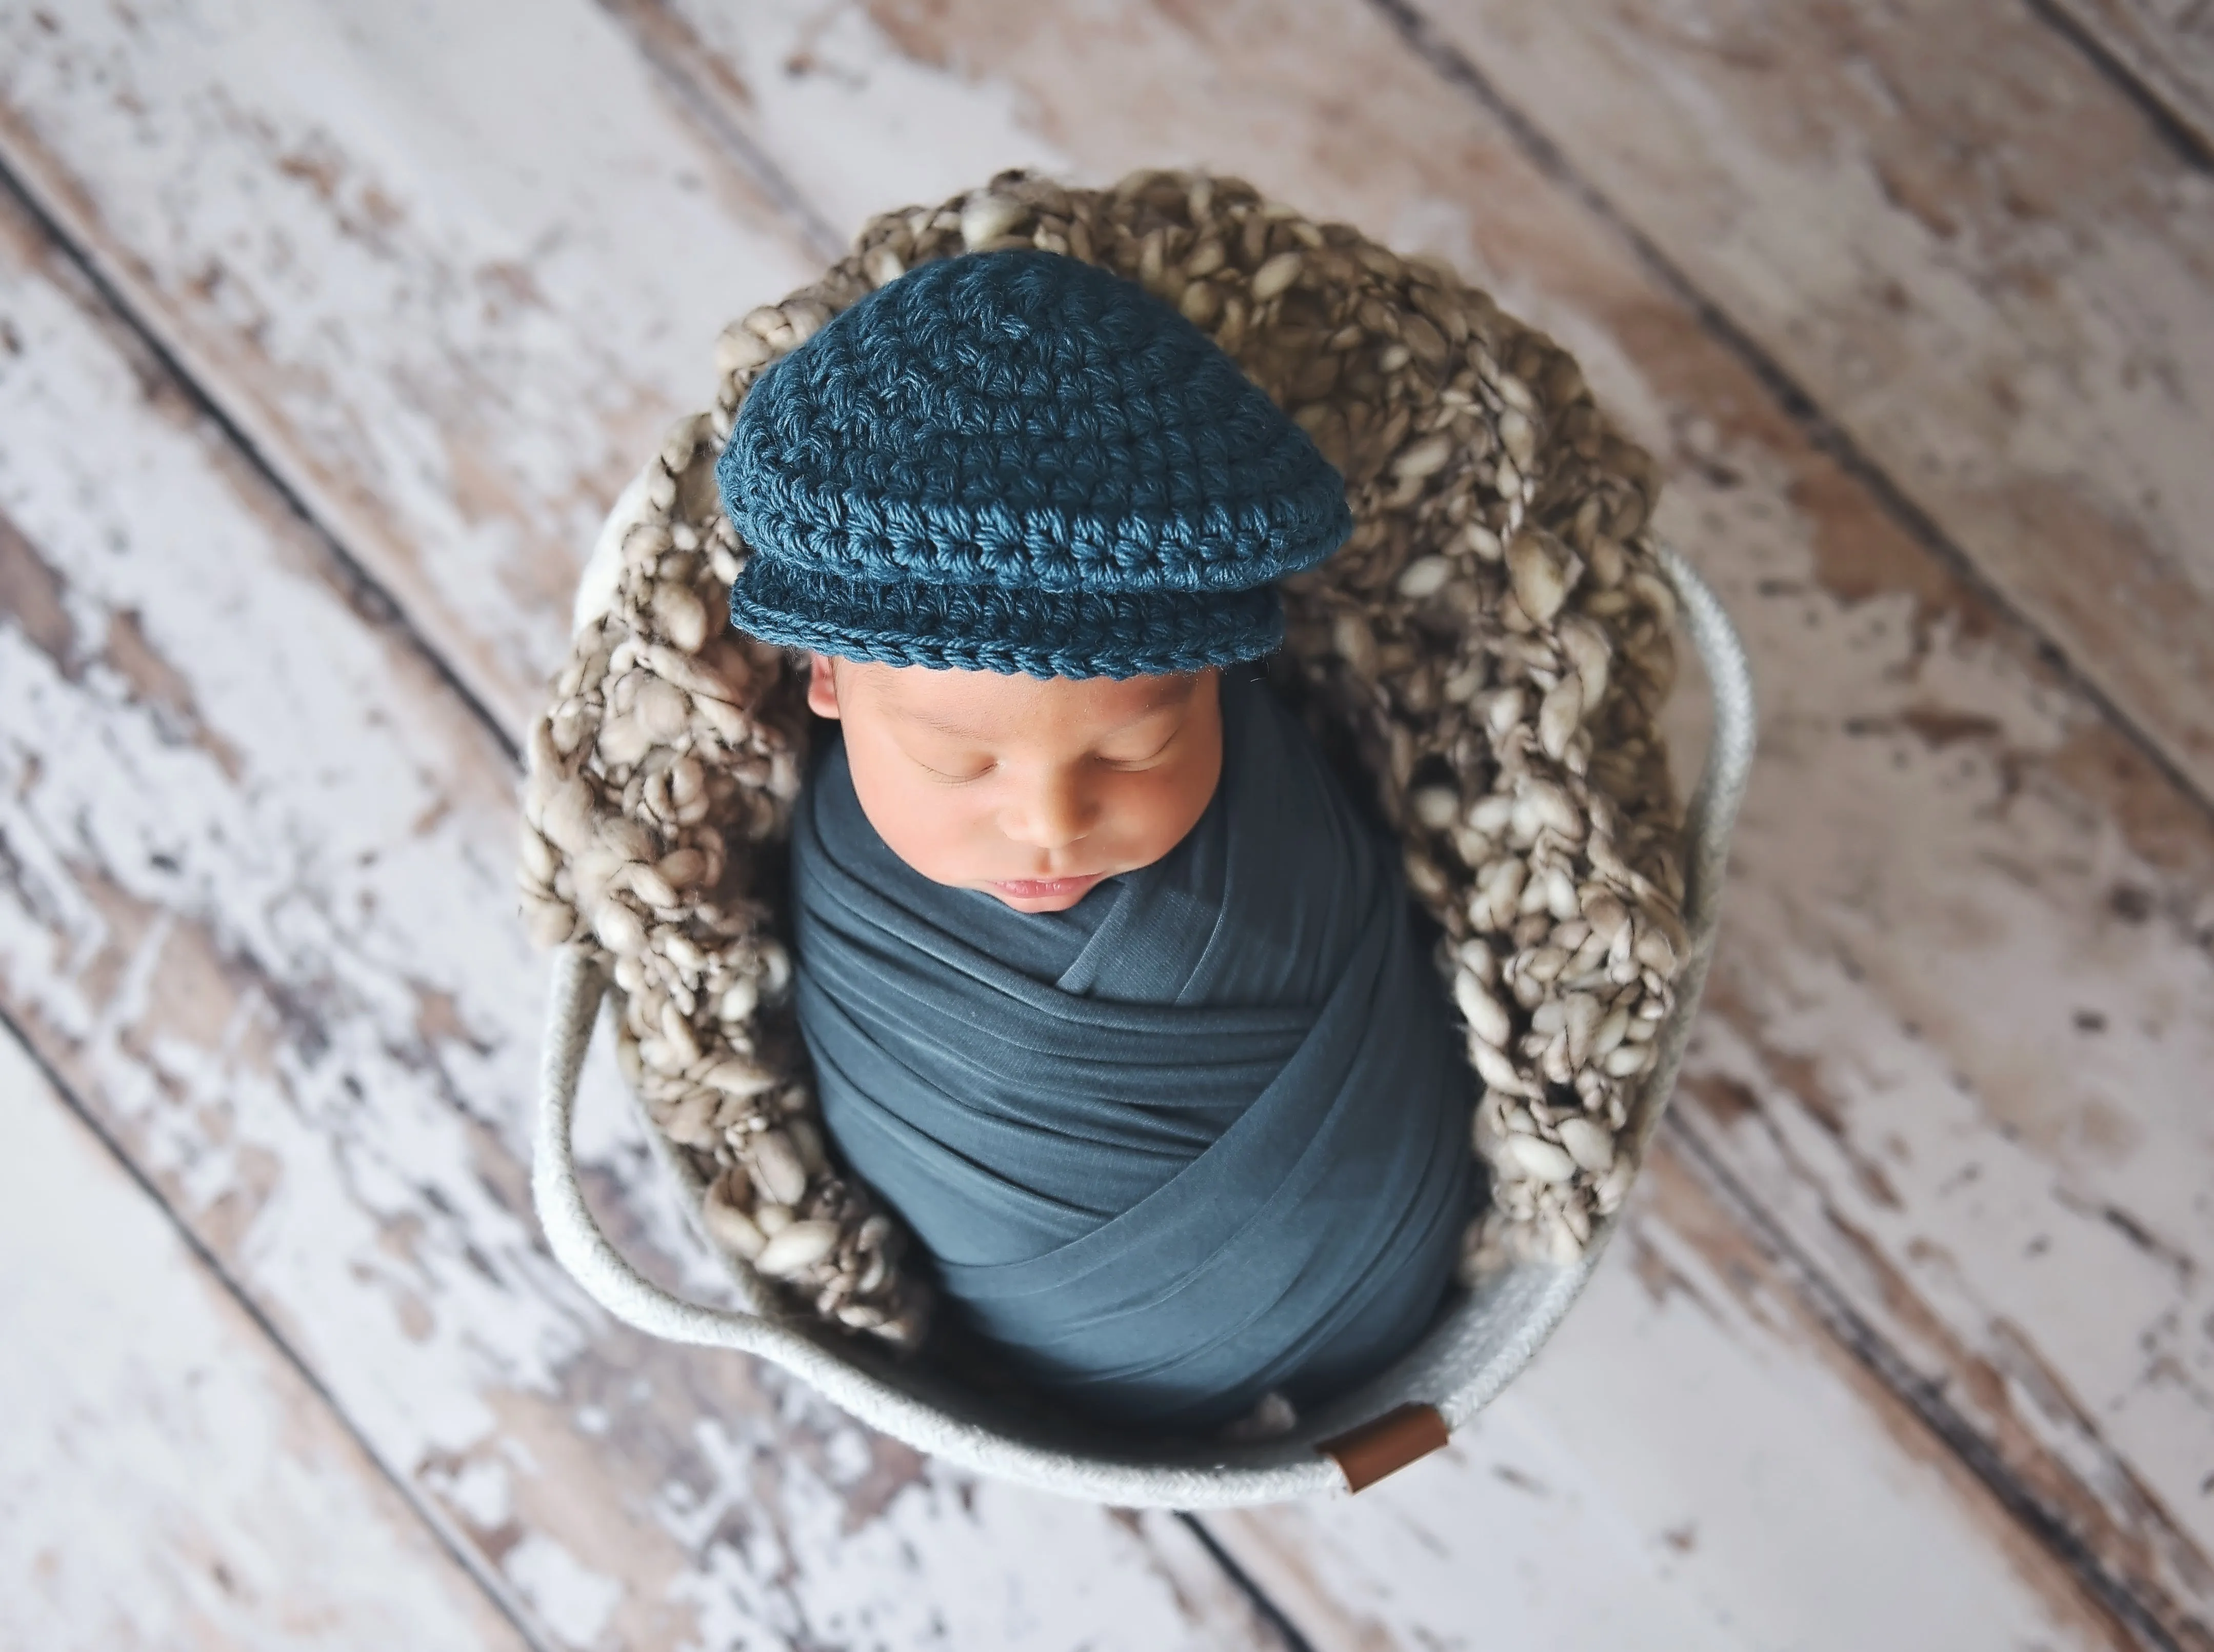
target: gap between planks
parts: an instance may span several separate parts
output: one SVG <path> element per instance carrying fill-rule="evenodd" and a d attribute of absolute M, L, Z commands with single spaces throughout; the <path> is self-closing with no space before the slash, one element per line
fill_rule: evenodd
<path fill-rule="evenodd" d="M 437 659 L 437 656 L 433 653 L 429 656 L 434 662 L 435 663 Z M 128 309 L 128 307 L 125 307 L 125 309 L 126 313 L 129 313 Z M 198 388 L 196 387 L 195 387 L 196 389 Z M 188 380 L 187 382 L 189 382 Z M 266 469 L 266 467 L 265 468 Z"/>
<path fill-rule="evenodd" d="M 0 154 L 0 190 L 32 223 L 102 308 L 124 326 L 192 405 L 250 465 L 256 475 L 315 535 L 347 583 L 351 595 L 407 643 L 501 748 L 519 775 L 522 750 L 511 732 L 422 633 L 405 608 L 348 549 L 339 535 L 172 352 L 159 332 Z M 460 1541 L 442 1513 L 378 1454 L 311 1369 L 59 1074 L 50 1068 L 26 1033 L 0 1007 L 0 1026 L 18 1039 L 57 1092 L 164 1215 L 187 1245 L 427 1526 L 438 1543 L 458 1561 L 535 1652 L 554 1652 L 501 1579 L 488 1571 L 474 1545 Z M 790 213 L 811 245 L 837 247 L 833 231 L 812 213 L 775 164 L 719 115 L 717 104 L 687 88 L 684 104 L 717 140 L 735 152 L 768 199 Z M 1207 1554 L 1289 1652 L 1314 1652 L 1287 1614 L 1193 1516 L 1178 1514 Z M 676 78 L 665 49 L 644 51 L 657 73 Z M 642 28 L 645 20 L 634 4 L 620 3 L 618 15 Z"/>
<path fill-rule="evenodd" d="M 2067 653 L 1820 404 L 1813 394 L 1623 213 L 1540 127 L 1408 0 L 1365 0 L 1422 65 L 1495 119 L 1535 167 L 1618 238 L 1658 284 L 1691 313 L 1703 330 L 1742 366 L 1813 448 L 1836 463 L 1911 541 L 2033 642 L 2040 658 L 2132 745 L 2155 771 L 2214 824 L 2214 803 Z M 1854 1357 L 1926 1424 L 2056 1559 L 2151 1644 L 2178 1652 L 2180 1645 L 2129 1587 L 2035 1494 L 1932 1383 L 1915 1372 L 1827 1276 L 1820 1261 L 1767 1214 L 1680 1113 L 1667 1125 L 1712 1180 L 1737 1220 L 1773 1249 L 1817 1318 Z M 692 64 L 715 59 L 682 19 L 656 0 L 600 0 L 639 39 L 640 51 L 688 108 L 713 107 L 713 90 L 700 83 Z M 749 168 L 775 164 L 749 139 L 741 159 Z M 718 136 L 736 129 L 720 113 L 706 123 Z M 779 170 L 780 194 L 798 193 Z"/>
<path fill-rule="evenodd" d="M 1180 1511 L 1174 1515 L 1237 1588 L 1247 1597 L 1263 1624 L 1281 1639 L 1287 1652 L 1319 1652 L 1316 1647 L 1269 1595 L 1261 1583 L 1228 1551 L 1201 1518 L 1189 1512 Z"/>
<path fill-rule="evenodd" d="M 2175 39 L 2148 40 L 2110 16 L 2111 0 L 2024 0 L 2029 13 L 2069 43 L 2137 108 L 2176 153 L 2203 170 L 2214 171 L 2214 103 L 2201 79 L 2214 83 L 2214 63 L 2208 63 L 2195 76 L 2187 64 L 2191 43 Z M 2156 51 L 2168 54 L 2166 63 L 2152 56 Z"/>
<path fill-rule="evenodd" d="M 2005 588 L 1990 578 L 1973 558 L 1818 401 L 1776 356 L 1735 321 L 1653 238 L 1637 228 L 1550 136 L 1410 0 L 1363 0 L 1397 33 L 1412 53 L 1447 83 L 1477 101 L 1505 130 L 1534 166 L 1607 227 L 1655 280 L 1688 309 L 1705 332 L 1741 364 L 1816 448 L 1866 489 L 1893 522 L 1972 590 L 2037 642 L 2046 661 L 2132 743 L 2156 771 L 2214 823 L 2214 794 L 2187 772 Z M 2130 81 L 2121 88 L 2193 160 L 2203 159 L 2188 133 Z M 2032 9 L 2089 53 L 2092 45 L 2040 3 Z"/>
<path fill-rule="evenodd" d="M 445 657 L 431 643 L 406 607 L 352 552 L 332 524 L 326 523 L 280 468 L 170 346 L 158 327 L 101 266 L 95 252 L 79 242 L 28 179 L 16 171 L 0 145 L 0 211 L 11 207 L 28 218 L 97 303 L 122 325 L 200 417 L 207 420 L 248 463 L 258 479 L 315 538 L 345 581 L 358 613 L 403 635 L 422 659 L 498 744 L 518 776 L 524 762 L 522 744 Z"/>
<path fill-rule="evenodd" d="M 690 65 L 718 62 L 683 18 L 653 0 L 595 0 L 627 33 L 642 58 L 674 93 L 683 111 L 713 144 L 724 150 L 753 180 L 768 203 L 786 219 L 809 250 L 827 266 L 846 255 L 849 242 L 820 213 L 775 160 L 730 113 L 732 95 L 743 98 L 743 90 L 730 84 L 704 85 Z"/>
<path fill-rule="evenodd" d="M 183 1247 L 258 1332 L 277 1360 L 293 1373 L 339 1430 L 357 1447 L 382 1479 L 422 1523 L 434 1543 L 456 1563 L 532 1652 L 560 1652 L 557 1643 L 541 1634 L 505 1582 L 486 1568 L 482 1554 L 457 1533 L 440 1510 L 427 1502 L 413 1482 L 390 1465 L 299 1353 L 115 1136 L 96 1111 L 88 1105 L 64 1074 L 56 1070 L 26 1028 L 0 1002 L 0 1035 L 12 1040 L 58 1098 L 160 1215 Z"/>
<path fill-rule="evenodd" d="M 1761 1206 L 1687 1113 L 1672 1109 L 1660 1127 L 1702 1176 L 1731 1217 L 1769 1250 L 1793 1288 L 1840 1346 L 1917 1417 L 1986 1487 L 2003 1508 L 2077 1577 L 2095 1597 L 2149 1644 L 2165 1652 L 2189 1651 L 2096 1553 L 2036 1497 L 1963 1415 L 1947 1401 L 1942 1386 L 1921 1378 L 1826 1276 L 1818 1263 Z"/>
<path fill-rule="evenodd" d="M 188 403 L 246 462 L 254 475 L 310 533 L 339 574 L 358 613 L 401 639 L 499 747 L 518 776 L 523 765 L 521 749 L 500 720 L 428 640 L 401 603 L 348 549 L 342 540 L 167 346 L 162 336 L 0 155 L 0 211 L 12 207 L 24 215 L 93 303 L 124 329 Z M 533 1652 L 556 1652 L 558 1649 L 474 1544 L 462 1540 L 442 1510 L 380 1453 L 311 1367 L 62 1074 L 53 1068 L 27 1030 L 0 1004 L 0 1032 L 14 1038 L 53 1091 L 162 1215 L 189 1251 L 346 1435 Z M 1287 1614 L 1193 1516 L 1176 1514 L 1232 1588 L 1245 1598 L 1262 1627 L 1282 1642 L 1283 1652 L 1316 1652 Z M 773 163 L 760 156 L 761 173 L 774 174 Z M 761 179 L 766 187 L 780 180 L 777 174 Z"/>

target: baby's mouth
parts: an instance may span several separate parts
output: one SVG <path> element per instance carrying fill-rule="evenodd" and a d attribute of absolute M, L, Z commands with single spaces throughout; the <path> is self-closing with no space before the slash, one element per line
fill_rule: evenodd
<path fill-rule="evenodd" d="M 1094 873 L 1078 876 L 1032 879 L 994 880 L 989 884 L 992 889 L 1006 897 L 1019 900 L 1049 899 L 1065 896 L 1085 890 L 1103 878 L 1106 874 Z"/>

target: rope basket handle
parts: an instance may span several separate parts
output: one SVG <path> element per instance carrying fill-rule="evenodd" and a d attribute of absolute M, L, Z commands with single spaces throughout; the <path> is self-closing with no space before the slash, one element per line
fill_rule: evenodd
<path fill-rule="evenodd" d="M 573 1128 L 578 1080 L 608 984 L 584 948 L 565 947 L 556 953 L 548 1016 L 548 1040 L 542 1055 L 532 1164 L 533 1201 L 555 1258 L 603 1308 L 633 1328 L 667 1340 L 771 1355 L 774 1324 L 757 1312 L 718 1310 L 680 1298 L 646 1278 L 616 1249 L 589 1208 L 574 1161 Z"/>
<path fill-rule="evenodd" d="M 1679 600 L 1680 621 L 1692 641 L 1709 680 L 1712 704 L 1709 747 L 1683 822 L 1686 849 L 1685 923 L 1695 940 L 1693 954 L 1678 983 L 1679 1034 L 1648 1079 L 1648 1102 L 1635 1126 L 1634 1145 L 1639 1159 L 1672 1096 L 1684 1043 L 1702 999 L 1719 924 L 1721 897 L 1731 840 L 1749 780 L 1758 735 L 1757 707 L 1749 661 L 1736 628 L 1709 585 L 1672 546 L 1657 544 L 1661 563 Z"/>

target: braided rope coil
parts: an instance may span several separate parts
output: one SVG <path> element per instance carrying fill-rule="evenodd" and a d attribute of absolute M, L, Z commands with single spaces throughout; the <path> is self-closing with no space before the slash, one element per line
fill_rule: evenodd
<path fill-rule="evenodd" d="M 617 988 L 617 1056 L 652 1122 L 706 1184 L 701 1219 L 711 1238 L 798 1311 L 910 1348 L 926 1334 L 930 1296 L 895 1221 L 829 1162 L 788 996 L 792 966 L 774 900 L 808 734 L 803 664 L 725 626 L 726 595 L 748 552 L 722 511 L 713 467 L 754 379 L 838 311 L 917 264 L 964 251 L 1030 247 L 1100 263 L 1181 309 L 1296 419 L 1345 478 L 1355 530 L 1336 555 L 1285 584 L 1286 646 L 1277 671 L 1325 741 L 1358 763 L 1405 844 L 1410 886 L 1445 932 L 1439 952 L 1483 1089 L 1473 1131 L 1494 1194 L 1463 1249 L 1468 1280 L 1522 1257 L 1572 1262 L 1622 1202 L 1644 1132 L 1638 1109 L 1691 950 L 1683 920 L 1682 818 L 1655 723 L 1672 682 L 1674 596 L 1646 531 L 1657 480 L 1649 457 L 1609 430 L 1571 358 L 1437 263 L 1404 260 L 1341 224 L 1316 224 L 1232 179 L 1149 171 L 1092 192 L 1013 172 L 946 205 L 879 216 L 819 282 L 732 325 L 719 341 L 716 405 L 680 422 L 617 506 L 580 594 L 572 652 L 531 732 L 521 844 L 523 908 L 538 941 L 585 949 Z"/>

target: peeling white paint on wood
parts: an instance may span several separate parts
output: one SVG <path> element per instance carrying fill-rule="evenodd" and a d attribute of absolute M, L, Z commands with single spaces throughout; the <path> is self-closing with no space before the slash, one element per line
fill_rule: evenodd
<path fill-rule="evenodd" d="M 92 567 L 60 590 L 70 639 L 114 635 L 112 603 L 140 603 L 144 647 L 174 673 L 159 704 L 114 659 L 46 633 L 76 682 L 16 631 L 5 633 L 9 678 L 36 686 L 0 779 L 28 803 L 9 851 L 25 871 L 0 925 L 10 1006 L 44 1028 L 199 1223 L 230 1232 L 223 1251 L 378 1442 L 495 1565 L 553 1645 L 617 1644 L 665 1603 L 689 1644 L 1057 1645 L 1111 1631 L 1140 1646 L 1231 1633 L 1266 1643 L 1173 1521 L 1122 1526 L 1092 1511 L 924 1472 L 774 1378 L 717 1382 L 699 1357 L 590 1337 L 481 1178 L 516 1173 L 498 1158 L 529 1067 L 535 972 L 505 946 L 502 806 L 488 752 L 451 774 L 439 748 L 469 741 L 414 661 L 348 615 L 319 583 L 312 555 L 247 513 L 226 478 L 194 474 L 194 435 L 135 408 L 118 363 L 101 361 L 58 296 L 21 279 L 6 288 L 4 315 L 34 349 L 0 384 L 9 410 L 43 414 L 54 445 L 10 448 L 36 472 L 0 471 L 0 505 L 35 546 L 58 535 Z M 1754 1646 L 1726 1588 L 1687 1589 L 1617 1502 L 1622 1488 L 1604 1467 L 1587 1470 L 1587 1491 L 1542 1521 L 1526 1517 L 1527 1491 L 1465 1452 L 1437 1494 L 1454 1515 L 1426 1535 L 1483 1533 L 1483 1558 L 1520 1589 L 1501 1596 L 1432 1572 L 1373 1496 L 1330 1514 L 1361 1566 L 1306 1559 L 1358 1606 L 1381 1584 L 1402 1606 L 1389 1631 L 1410 1647 L 1514 1606 L 1530 1624 L 1646 1625 L 1657 1644 Z M 1745 1357 L 1688 1308 L 1669 1306 L 1673 1409 L 1642 1419 L 1662 1437 L 1739 1429 L 1734 1456 L 1654 1476 L 1720 1520 L 1765 1457 L 1800 1449 L 1893 1533 L 1896 1564 L 1952 1554 L 1928 1535 L 1972 1528 L 1975 1513 L 1915 1482 L 1880 1429 L 1801 1433 L 1790 1383 L 1754 1415 L 1711 1376 Z M 95 414 L 172 529 L 143 539 L 116 513 L 83 520 L 90 477 L 65 457 Z M 2038 1621 L 2042 1607 L 1990 1554 L 1955 1574 L 1894 1580 L 2000 1622 Z M 1849 1587 L 1862 1557 L 1820 1551 L 1826 1511 L 1798 1505 L 1796 1525 L 1795 1589 L 1817 1595 Z M 265 840 L 354 867 L 338 901 L 314 869 L 239 866 Z M 1592 1362 L 1642 1395 L 1655 1392 L 1636 1343 Z M 191 972 L 229 958 L 238 1003 L 193 1001 Z M 287 976 L 255 983 L 255 961 L 285 950 L 258 914 L 289 910 Z M 375 1105 L 300 1121 L 355 1074 Z M 1765 1570 L 1718 1534 L 1708 1541 L 1723 1579 Z M 312 1020 L 288 1032 L 263 994 L 299 993 Z M 1598 1595 L 1581 1581 L 1592 1552 L 1627 1560 Z M 1597 1295 L 1578 1321 L 1600 1338 L 1621 1312 Z M 651 1525 L 657 1542 L 607 1530 L 610 1508 Z M 178 958 L 174 938 L 205 922 L 219 933 Z M 260 1200 L 250 1216 L 221 1215 L 245 1185 Z M 454 1129 L 456 1104 L 490 1122 L 482 1134 Z M 258 703 L 274 691 L 303 699 L 290 718 Z M 52 979 L 36 971 L 58 934 L 66 948 Z M 595 1147 L 615 1144 L 602 1092 Z M 445 1002 L 431 1034 L 419 1023 L 425 998 Z M 254 639 L 248 650 L 205 647 L 209 635 Z M 486 964 L 453 946 L 492 942 Z M 318 757 L 344 734 L 344 765 Z"/>
<path fill-rule="evenodd" d="M 1447 1448 L 1351 1502 L 1208 1518 L 1245 1568 L 1298 1618 L 1319 1652 L 1477 1652 L 1493 1646 L 1552 1652 L 1615 1645 L 1643 1649 L 2125 1646 L 2133 1643 L 2113 1620 L 2069 1588 L 1958 1463 L 1812 1322 L 1787 1282 L 1664 1146 L 1650 1166 L 1608 1263 L 1537 1363 Z"/>
<path fill-rule="evenodd" d="M 2165 114 L 2193 136 L 2203 155 L 2214 154 L 2214 9 L 2199 0 L 2052 0 L 2057 10 L 2139 85 Z"/>
<path fill-rule="evenodd" d="M 2173 1631 L 2189 1635 L 2208 1600 L 2194 1458 L 2159 1441 L 2205 1447 L 2201 1282 L 2206 1147 L 2184 1105 L 2205 1072 L 2207 887 L 2214 852 L 2205 822 L 1868 497 L 1809 450 L 1728 354 L 1370 13 L 1318 6 L 1295 36 L 1277 17 L 1232 6 L 1171 24 L 1133 10 L 764 5 L 688 89 L 799 184 L 815 217 L 849 220 L 893 200 L 930 197 L 1006 161 L 1063 162 L 1086 177 L 1190 156 L 1457 260 L 1587 360 L 1604 399 L 1671 464 L 1670 529 L 1726 590 L 1771 696 L 1719 977 L 1685 1123 L 1970 1427 Z M 1136 1604 L 1109 1619 L 1133 1644 L 1260 1637 L 1172 1522 L 1113 1527 L 925 1472 L 769 1377 L 613 1337 L 574 1306 L 532 1248 L 511 1129 L 529 1065 L 536 975 L 505 926 L 505 778 L 423 665 L 379 630 L 341 614 L 327 573 L 252 486 L 205 474 L 221 448 L 138 432 L 132 462 L 178 450 L 125 513 L 97 469 L 34 444 L 0 498 L 66 571 L 58 641 L 0 658 L 0 670 L 44 672 L 36 747 L 0 783 L 21 787 L 40 854 L 0 907 L 0 979 L 310 1361 L 343 1375 L 342 1404 L 532 1605 L 604 1635 L 1049 1645 L 1100 1620 L 1086 1582 Z M 0 148 L 466 680 L 513 720 L 556 649 L 575 555 L 664 410 L 698 399 L 707 340 L 729 315 L 799 278 L 807 229 L 767 216 L 600 20 L 552 4 L 542 55 L 481 15 L 437 43 L 455 64 L 500 69 L 479 110 L 381 9 L 333 8 L 342 23 L 291 70 L 269 28 L 212 9 L 66 19 L 60 44 L 0 15 Z M 1770 1568 L 1826 1552 L 1819 1509 L 1763 1502 L 1758 1481 L 1799 1387 L 1836 1423 L 1789 1443 L 1837 1496 L 1923 1541 L 1892 1564 L 1985 1548 L 1942 1601 L 2029 1626 L 2053 1614 L 2056 1637 L 2097 1632 L 2050 1553 L 2023 1550 L 1973 1486 L 1915 1466 L 1930 1440 L 1871 1391 L 1860 1412 L 1832 1345 L 1805 1319 L 1750 1311 L 1697 1335 L 1677 1296 L 1664 1331 L 1596 1295 L 1575 1323 L 1625 1388 L 1676 1397 L 1650 1427 L 1729 1447 L 1683 1483 L 1720 1512 L 1695 1559 L 1628 1565 L 1592 1621 L 1790 1623 Z M 1349 1534 L 1330 1560 L 1300 1547 L 1303 1517 L 1255 1516 L 1320 1582 L 1300 1602 L 1318 1643 L 1450 1645 L 1471 1615 L 1451 1589 L 1470 1533 L 1520 1531 L 1516 1487 L 1481 1472 L 1475 1447 L 1432 1468 L 1451 1485 L 1371 1520 L 1377 1492 L 1331 1514 Z M 1535 1606 L 1567 1588 L 1578 1545 L 1648 1559 L 1675 1474 L 1649 1461 L 1574 1515 L 1577 1541 L 1508 1543 Z M 135 392 L 79 345 L 41 381 L 38 420 L 105 434 Z M 561 132 L 550 153 L 576 163 L 535 172 L 527 135 L 580 79 L 604 78 L 603 132 Z M 665 1206 L 625 1197 L 640 1167 L 619 1136 L 596 1141 L 615 1218 L 670 1243 Z M 320 199 L 296 154 L 399 216 L 364 241 Z M 550 300 L 479 313 L 469 272 L 520 261 Z M 651 212 L 594 229 L 620 201 L 596 144 Z M 2075 1008 L 2107 1017 L 2095 1046 L 2076 1043 Z M 204 658 L 208 636 L 255 639 L 237 658 Z M 635 30 L 664 29 L 646 0 L 616 7 Z M 501 406 L 497 437 L 441 456 Z M 1631 1380 L 1648 1341 L 1679 1362 Z M 1681 1204 L 1651 1216 L 1687 1244 Z"/>
<path fill-rule="evenodd" d="M 136 306 L 158 319 L 164 342 L 292 489 L 365 560 L 464 681 L 519 732 L 566 641 L 556 624 L 602 512 L 675 413 L 703 401 L 713 386 L 707 343 L 736 310 L 802 282 L 817 262 L 663 88 L 602 12 L 582 0 L 527 7 L 257 6 L 180 0 L 138 7 L 0 7 L 0 152 Z"/>
<path fill-rule="evenodd" d="M 1441 0 L 1423 10 L 1624 217 L 1807 392 L 1824 413 L 2194 781 L 2202 798 L 2214 798 L 2214 181 L 2202 160 L 2179 151 L 2131 97 L 2034 8 L 2008 0 L 1913 0 L 1886 6 L 1770 6 L 1738 0 L 1559 6 L 1536 0 Z M 2172 64 L 2214 84 L 2214 32 L 2189 49 L 2179 27 Z"/>
<path fill-rule="evenodd" d="M 2200 1489 L 2214 1463 L 2214 1354 L 2203 1332 L 2214 1123 L 2203 1103 L 2214 1060 L 2214 963 L 2205 944 L 2214 852 L 2205 825 L 2105 725 L 1964 602 L 1945 612 L 1901 596 L 1839 603 L 1801 543 L 1692 486 L 1663 511 L 1663 523 L 1702 529 L 1729 568 L 1721 584 L 1764 672 L 1766 748 L 1733 848 L 1737 878 L 1700 1038 L 1686 1065 L 1682 1126 L 1706 1142 L 1899 1355 L 2011 1460 L 2058 1516 L 2181 1623 L 2203 1622 L 2214 1600 L 2214 1517 Z M 1764 463 L 1751 444 L 1724 444 L 1716 461 L 1752 479 Z"/>
<path fill-rule="evenodd" d="M 322 551 L 151 366 L 123 351 L 53 279 L 20 219 L 0 223 L 0 562 L 9 598 L 0 650 L 10 711 L 0 734 L 0 1000 L 303 1360 L 390 1471 L 410 1484 L 548 1647 L 1244 1647 L 1274 1644 L 1240 1595 L 1192 1588 L 1197 1544 L 1184 1529 L 969 1484 L 878 1440 L 747 1361 L 649 1344 L 606 1325 L 543 1256 L 527 1205 L 522 1153 L 544 975 L 512 914 L 511 770 L 487 735 L 405 639 L 358 613 Z"/>
<path fill-rule="evenodd" d="M 957 66 L 916 60 L 862 6 L 798 0 L 763 0 L 743 6 L 666 3 L 664 0 L 612 0 L 611 6 L 665 74 L 721 113 L 795 190 L 844 246 L 871 217 L 905 205 L 935 204 L 1012 167 L 1031 167 L 1065 177 L 1078 175 L 1050 132 L 1056 112 L 1035 89 L 1000 77 L 969 77 Z M 1111 183 L 1114 175 L 1092 170 L 1081 174 L 1087 183 Z"/>
<path fill-rule="evenodd" d="M 305 1381 L 184 1244 L 166 1215 L 68 1109 L 16 1041 L 0 1036 L 0 1644 L 45 1652 L 121 1652 L 194 1646 L 272 1652 L 519 1652 L 524 1644 Z"/>
<path fill-rule="evenodd" d="M 1747 1188 L 2046 1506 L 2179 1632 L 2201 1632 L 2214 1603 L 2214 1515 L 2199 1486 L 2214 1463 L 2203 1268 L 2214 1143 L 2200 1098 L 2214 1055 L 2213 831 L 2085 701 L 2036 661 L 2034 647 L 1918 549 L 1870 496 L 1817 454 L 1740 365 L 1599 226 L 1562 198 L 1485 115 L 1414 60 L 1382 22 L 1342 7 L 1310 7 L 1295 37 L 1233 7 L 1180 29 L 1117 13 L 886 5 L 873 42 L 847 34 L 822 78 L 857 85 L 857 104 L 925 63 L 945 65 L 936 95 L 966 87 L 984 119 L 1030 112 L 1011 152 L 1061 156 L 1082 177 L 1193 155 L 1251 176 L 1274 193 L 1446 254 L 1576 350 L 1605 402 L 1671 466 L 1662 524 L 1717 582 L 1747 633 L 1765 702 L 1763 758 L 1741 831 L 1714 1004 L 1686 1113 Z M 771 46 L 814 13 L 798 5 L 737 31 L 711 6 L 678 6 L 751 87 L 776 78 Z M 792 168 L 819 162 L 789 117 L 755 134 Z M 917 193 L 953 184 L 909 153 L 882 161 Z M 1755 1074 L 1732 1058 L 1725 1030 L 1742 1030 L 1774 1057 Z M 2125 434 L 2150 415 L 2119 401 L 2104 413 Z M 2147 448 L 2175 457 L 2164 426 Z M 1332 89 L 1364 86 L 1357 107 Z"/>

